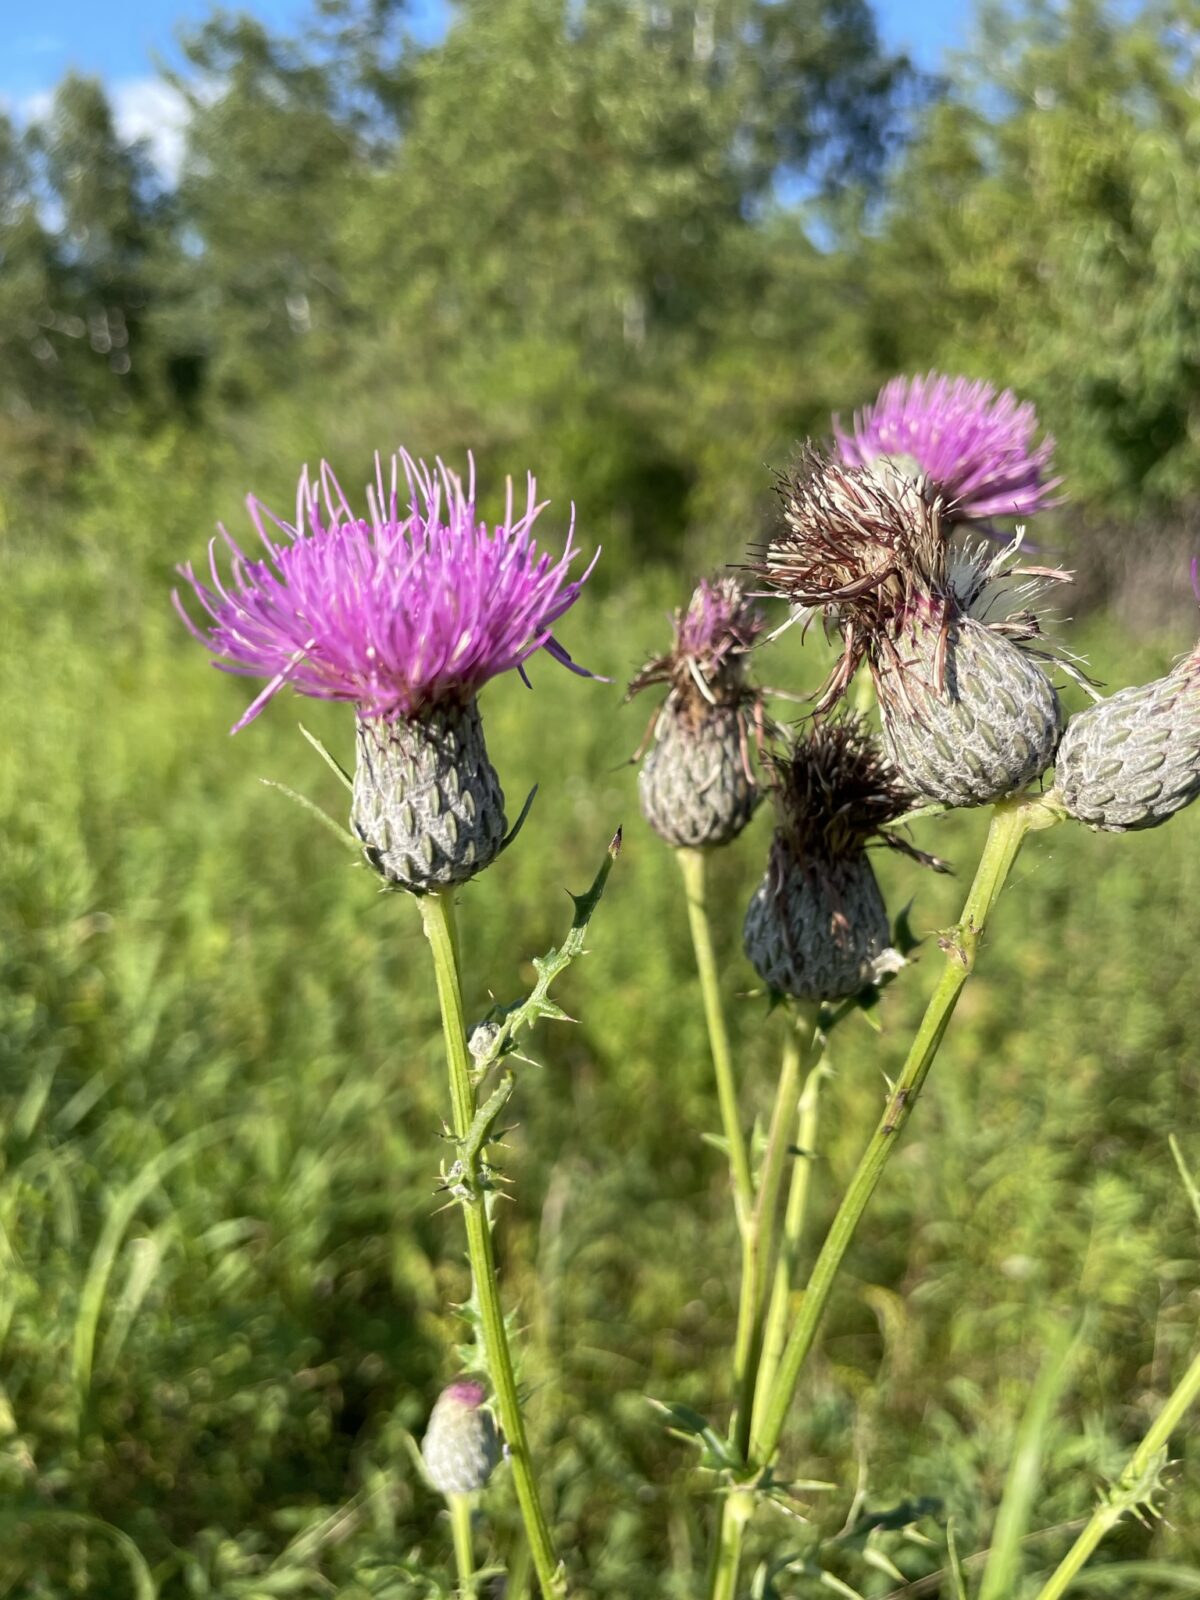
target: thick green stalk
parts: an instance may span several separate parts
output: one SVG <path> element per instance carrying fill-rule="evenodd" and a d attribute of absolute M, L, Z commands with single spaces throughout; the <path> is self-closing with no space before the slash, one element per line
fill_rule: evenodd
<path fill-rule="evenodd" d="M 470 1497 L 464 1494 L 448 1494 L 447 1501 L 452 1527 L 458 1582 L 458 1593 L 462 1600 L 474 1600 L 476 1592 Z"/>
<path fill-rule="evenodd" d="M 737 1586 L 745 1528 L 753 1511 L 753 1497 L 746 1492 L 735 1491 L 724 1498 L 710 1591 L 711 1600 L 736 1600 Z"/>
<path fill-rule="evenodd" d="M 1160 1453 L 1166 1450 L 1172 1433 L 1200 1394 L 1200 1352 L 1199 1352 L 1129 1461 L 1116 1485 L 1104 1502 L 1099 1505 L 1067 1554 L 1038 1596 L 1038 1600 L 1060 1600 L 1106 1535 L 1125 1513 L 1146 1502 L 1153 1487 Z"/>
<path fill-rule="evenodd" d="M 742 1287 L 735 1340 L 736 1415 L 734 1421 L 734 1443 L 743 1460 L 748 1459 L 754 1390 L 761 1345 L 766 1278 L 790 1129 L 798 1096 L 802 1058 L 800 1038 L 789 1020 L 774 1105 L 758 1181 L 757 1196 L 744 1238 Z"/>
<path fill-rule="evenodd" d="M 480 1185 L 479 1158 L 477 1154 L 463 1156 L 467 1169 L 461 1177 L 473 1195 L 463 1203 L 469 1258 L 480 1312 L 483 1355 L 496 1400 L 498 1415 L 509 1449 L 515 1487 L 535 1569 L 545 1597 L 561 1597 L 567 1593 L 564 1573 L 555 1551 L 539 1498 L 519 1402 L 498 1285 L 491 1230 Z M 458 969 L 453 890 L 424 895 L 420 902 L 425 932 L 431 947 L 442 1020 L 451 1095 L 453 1130 L 461 1148 L 475 1115 L 476 1097 L 468 1049 Z"/>
<path fill-rule="evenodd" d="M 676 854 L 683 879 L 690 927 L 701 989 L 724 1135 L 728 1147 L 731 1178 L 739 1224 L 744 1229 L 753 1207 L 754 1193 L 746 1142 L 742 1129 L 731 1053 L 721 1000 L 718 974 L 707 914 L 705 853 L 700 849 L 678 848 Z"/>
<path fill-rule="evenodd" d="M 810 1068 L 800 1097 L 796 1142 L 800 1154 L 794 1157 L 781 1242 L 764 1329 L 761 1354 L 755 1388 L 755 1406 L 761 1408 L 773 1382 L 783 1350 L 796 1270 L 801 1247 L 813 1166 L 813 1155 L 818 1139 L 820 1086 L 829 1071 L 826 1050 L 821 1050 L 819 1059 Z"/>
<path fill-rule="evenodd" d="M 753 1430 L 752 1459 L 767 1464 L 776 1453 L 802 1367 L 809 1353 L 847 1249 L 930 1070 L 962 989 L 973 969 L 981 934 L 1016 858 L 1026 832 L 1061 820 L 1058 813 L 1038 800 L 1013 799 L 996 804 L 987 841 L 958 926 L 942 941 L 947 963 L 918 1030 L 901 1073 L 876 1130 L 863 1155 L 818 1256 L 771 1389 Z"/>

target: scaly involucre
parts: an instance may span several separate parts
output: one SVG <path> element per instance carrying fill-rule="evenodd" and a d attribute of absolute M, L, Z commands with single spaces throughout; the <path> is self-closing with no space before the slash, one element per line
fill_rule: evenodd
<path fill-rule="evenodd" d="M 522 664 L 540 648 L 580 673 L 550 630 L 576 600 L 592 566 L 572 580 L 574 516 L 560 558 L 538 549 L 532 529 L 546 502 L 537 502 L 535 480 L 528 477 L 525 508 L 517 515 L 510 479 L 504 519 L 490 527 L 477 516 L 473 466 L 466 486 L 439 461 L 433 470 L 402 451 L 386 467 L 377 456 L 375 484 L 367 490 L 368 519 L 353 513 L 330 467 L 323 463 L 315 483 L 306 469 L 299 482 L 294 523 L 282 522 L 251 496 L 247 507 L 265 555 L 257 560 L 244 552 L 223 527 L 220 531 L 230 556 L 228 579 L 219 570 L 216 539 L 210 545 L 211 587 L 188 566 L 180 569 L 211 621 L 201 628 L 174 602 L 194 636 L 210 649 L 220 670 L 269 680 L 233 730 L 244 727 L 285 684 L 305 695 L 354 703 L 364 719 L 414 719 L 443 702 L 467 703 L 487 680 Z"/>
<path fill-rule="evenodd" d="M 1034 405 L 982 381 L 948 377 L 932 372 L 923 377 L 897 377 L 884 386 L 874 403 L 854 413 L 852 431 L 843 430 L 836 416 L 833 424 L 839 452 L 847 466 L 866 466 L 883 456 L 911 463 L 929 479 L 944 502 L 947 516 L 958 522 L 1001 516 L 1029 516 L 1054 503 L 1053 493 L 1063 480 L 1050 476 L 1054 445 L 1050 436 L 1034 444 L 1038 423 Z"/>

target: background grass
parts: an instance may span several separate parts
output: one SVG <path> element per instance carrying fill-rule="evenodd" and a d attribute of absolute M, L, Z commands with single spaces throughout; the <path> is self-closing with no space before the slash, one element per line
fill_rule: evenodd
<path fill-rule="evenodd" d="M 459 1218 L 434 1194 L 445 1102 L 432 983 L 413 905 L 382 894 L 317 825 L 257 780 L 287 782 L 340 814 L 344 796 L 295 729 L 298 716 L 348 761 L 351 713 L 287 698 L 231 741 L 246 685 L 212 672 L 169 609 L 165 565 L 236 499 L 228 485 L 182 481 L 159 463 L 80 514 L 67 552 L 28 539 L 0 556 L 0 697 L 12 759 L 0 773 L 0 1379 L 0 1582 L 19 1596 L 436 1595 L 449 1580 L 449 1530 L 406 1445 L 456 1364 L 454 1303 L 466 1294 Z M 762 1555 L 806 1554 L 812 1571 L 779 1578 L 783 1595 L 829 1593 L 822 1570 L 875 1597 L 942 1567 L 949 1519 L 964 1555 L 984 1549 L 1036 1374 L 1064 1327 L 1081 1329 L 1079 1352 L 1050 1424 L 1020 1594 L 1060 1555 L 1195 1349 L 1200 1287 L 1199 1229 L 1166 1141 L 1200 1167 L 1195 1037 L 1200 816 L 1189 812 L 1154 834 L 1115 839 L 1067 826 L 1028 842 L 920 1109 L 861 1231 L 797 1402 L 785 1446 L 788 1468 L 832 1487 L 804 1494 L 803 1521 L 760 1514 L 750 1544 Z M 505 1160 L 513 1201 L 499 1210 L 504 1289 L 520 1323 L 534 1439 L 558 1533 L 587 1597 L 694 1596 L 700 1589 L 712 1510 L 686 1447 L 666 1435 L 646 1396 L 686 1402 L 724 1423 L 735 1291 L 735 1243 L 720 1156 L 701 1136 L 718 1125 L 676 866 L 639 818 L 632 767 L 646 707 L 621 705 L 621 685 L 663 636 L 690 579 L 634 567 L 583 599 L 563 631 L 571 652 L 615 683 L 583 683 L 539 660 L 531 694 L 513 677 L 485 691 L 487 734 L 513 809 L 535 780 L 540 796 L 518 845 L 461 896 L 470 1009 L 512 997 L 532 980 L 529 958 L 557 940 L 618 822 L 627 840 L 582 960 L 561 982 L 560 999 L 579 1024 L 543 1029 L 521 1078 Z M 934 980 L 937 929 L 954 919 L 986 822 L 971 814 L 918 824 L 916 839 L 959 865 L 954 882 L 881 858 L 888 898 L 929 938 L 879 1007 L 880 1036 L 857 1018 L 837 1033 L 809 1238 L 830 1216 Z M 717 937 L 747 1114 L 766 1115 L 781 1037 L 740 952 L 741 911 L 764 863 L 770 823 L 763 815 L 713 866 Z M 1113 1593 L 1137 1597 L 1189 1591 L 1200 1556 L 1200 1445 L 1193 1429 L 1177 1438 L 1159 1522 L 1126 1522 L 1102 1552 Z M 1134 642 L 1098 616 L 1072 639 L 1114 685 L 1164 670 L 1187 630 Z M 819 681 L 822 647 L 791 629 L 762 657 L 762 676 L 795 691 Z M 484 1500 L 500 1556 L 517 1534 L 511 1486 L 502 1470 Z"/>

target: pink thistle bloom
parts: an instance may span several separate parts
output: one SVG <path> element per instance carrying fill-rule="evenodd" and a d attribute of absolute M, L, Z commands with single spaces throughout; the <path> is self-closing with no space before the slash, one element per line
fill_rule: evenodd
<path fill-rule="evenodd" d="M 846 433 L 835 415 L 834 428 L 840 458 L 849 466 L 864 468 L 883 455 L 901 464 L 911 460 L 944 500 L 947 514 L 954 521 L 974 521 L 996 516 L 1028 516 L 1056 502 L 1051 496 L 1063 479 L 1048 476 L 1055 442 L 1048 436 L 1034 446 L 1037 418 L 1033 403 L 1019 401 L 1009 389 L 998 394 L 992 385 L 960 377 L 952 379 L 932 372 L 924 377 L 897 377 L 884 386 L 874 403 L 854 413 L 852 432 Z"/>
<path fill-rule="evenodd" d="M 467 704 L 486 681 L 525 662 L 540 649 L 585 677 L 550 631 L 576 600 L 596 560 L 575 580 L 567 576 L 575 557 L 573 512 L 561 558 L 539 550 L 531 530 L 546 502 L 537 502 L 535 480 L 528 476 L 526 508 L 517 516 L 510 479 L 504 519 L 490 528 L 476 515 L 473 462 L 467 487 L 439 461 L 433 470 L 402 451 L 392 459 L 388 479 L 377 455 L 375 484 L 367 489 L 369 520 L 355 515 L 327 463 L 313 482 L 306 468 L 299 482 L 294 523 L 282 522 L 250 495 L 246 504 L 266 557 L 249 557 L 223 527 L 219 530 L 230 555 L 228 579 L 219 570 L 216 539 L 209 546 L 210 587 L 188 564 L 180 569 L 210 620 L 205 626 L 192 622 L 175 592 L 174 603 L 193 635 L 212 652 L 219 670 L 269 680 L 232 731 L 248 725 L 285 684 L 304 695 L 355 703 L 361 719 L 413 719 L 443 703 Z"/>
<path fill-rule="evenodd" d="M 745 596 L 736 580 L 726 578 L 713 581 L 701 578 L 685 611 L 678 615 L 675 622 L 678 653 L 708 664 L 717 664 L 729 655 L 744 653 L 750 649 L 765 626 L 766 620 L 761 611 Z"/>

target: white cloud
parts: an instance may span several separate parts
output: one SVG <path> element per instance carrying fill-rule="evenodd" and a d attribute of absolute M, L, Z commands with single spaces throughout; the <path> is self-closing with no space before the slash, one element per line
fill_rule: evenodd
<path fill-rule="evenodd" d="M 155 164 L 166 179 L 172 182 L 178 174 L 183 155 L 186 125 L 190 114 L 187 100 L 162 79 L 148 77 L 115 81 L 107 88 L 118 132 L 124 140 L 146 139 Z"/>
<path fill-rule="evenodd" d="M 166 181 L 173 182 L 177 177 L 183 156 L 186 126 L 191 111 L 185 98 L 162 79 L 148 77 L 120 79 L 105 85 L 117 132 L 124 142 L 146 139 L 151 159 Z M 45 119 L 53 108 L 54 92 L 48 88 L 16 97 L 0 92 L 0 110 L 8 112 L 21 127 Z"/>

